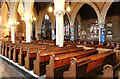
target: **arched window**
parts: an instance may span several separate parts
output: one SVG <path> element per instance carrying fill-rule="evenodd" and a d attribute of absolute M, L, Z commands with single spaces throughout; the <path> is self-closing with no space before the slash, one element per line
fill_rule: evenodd
<path fill-rule="evenodd" d="M 67 14 L 65 14 L 64 17 L 64 33 L 65 39 L 69 39 L 70 37 L 70 27 L 69 20 Z"/>
<path fill-rule="evenodd" d="M 99 26 L 95 23 L 91 24 L 90 25 L 90 37 L 99 37 Z"/>
<path fill-rule="evenodd" d="M 49 16 L 46 14 L 44 17 L 42 24 L 41 33 L 41 37 L 44 39 L 49 39 L 50 40 L 52 38 L 51 35 L 52 37 L 51 32 L 51 21 L 49 20 Z"/>

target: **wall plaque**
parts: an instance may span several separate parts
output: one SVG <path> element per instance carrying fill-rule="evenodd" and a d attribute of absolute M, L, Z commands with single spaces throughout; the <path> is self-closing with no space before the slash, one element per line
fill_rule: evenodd
<path fill-rule="evenodd" d="M 111 28 L 113 25 L 113 23 L 111 22 L 109 22 L 106 24 L 107 28 Z"/>

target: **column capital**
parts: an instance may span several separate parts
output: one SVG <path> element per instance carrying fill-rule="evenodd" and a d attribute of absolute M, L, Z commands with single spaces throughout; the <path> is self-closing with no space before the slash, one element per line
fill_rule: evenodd
<path fill-rule="evenodd" d="M 100 28 L 104 28 L 105 23 L 103 22 L 99 23 L 98 24 Z"/>
<path fill-rule="evenodd" d="M 24 21 L 27 23 L 32 21 L 29 19 Z"/>
<path fill-rule="evenodd" d="M 57 16 L 61 16 L 65 15 L 65 10 L 54 10 L 54 15 Z"/>

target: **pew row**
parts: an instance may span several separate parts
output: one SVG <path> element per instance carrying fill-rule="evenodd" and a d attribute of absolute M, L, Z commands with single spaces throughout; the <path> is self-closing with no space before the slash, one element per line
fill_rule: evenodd
<path fill-rule="evenodd" d="M 41 55 L 43 59 L 44 56 L 44 61 L 41 62 L 49 61 L 50 58 L 49 57 L 51 53 L 55 54 L 59 54 L 73 52 L 78 51 L 82 51 L 83 50 L 82 46 L 81 48 L 73 47 L 65 47 L 61 48 L 57 48 L 51 49 L 53 48 L 49 49 L 51 50 L 39 51 L 40 53 L 40 57 Z M 36 58 L 37 53 L 35 52 L 36 53 L 32 52 L 33 53 L 28 52 L 26 57 L 25 58 L 25 67 L 26 69 L 31 70 L 33 66 L 33 62 Z M 31 67 L 31 65 L 32 65 L 32 66 Z"/>
<path fill-rule="evenodd" d="M 20 52 L 18 56 L 18 60 L 19 60 L 18 63 L 19 65 L 24 65 L 25 64 L 25 60 L 27 61 L 29 61 L 29 56 L 32 57 L 32 61 L 36 58 L 36 53 L 37 53 L 37 51 L 44 52 L 44 51 L 53 51 L 53 50 L 55 51 L 55 50 L 61 50 L 61 49 L 71 49 L 71 48 L 76 48 L 76 46 L 73 46 L 73 47 L 72 46 L 69 46 L 69 47 L 63 47 L 63 48 L 60 48 L 55 46 L 53 47 L 50 46 L 49 48 L 48 46 L 44 47 L 43 48 L 41 47 L 40 49 L 36 50 L 35 49 L 32 50 L 30 49 L 30 52 L 25 49 L 23 50 L 21 47 Z M 25 66 L 27 69 L 30 70 L 31 68 L 28 68 L 28 66 L 26 66 L 27 64 Z M 29 64 L 29 62 L 27 62 Z M 24 60 L 24 59 L 26 59 Z M 34 64 L 32 63 L 32 64 Z M 27 55 L 26 55 L 27 54 Z M 27 56 L 27 57 L 26 56 Z M 26 57 L 26 58 L 25 58 Z"/>
<path fill-rule="evenodd" d="M 23 57 L 26 56 L 27 48 L 29 48 L 33 50 L 40 50 L 42 48 L 46 48 L 46 49 L 50 47 L 56 47 L 53 45 L 48 45 L 44 44 L 40 45 L 39 44 L 37 45 L 30 45 L 32 46 L 28 45 L 19 47 L 21 46 L 14 46 L 13 59 L 14 62 L 18 62 L 18 56 L 20 52 L 20 48 L 22 47 L 23 53 L 24 51 Z M 25 53 L 25 51 L 26 51 L 26 52 Z"/>
<path fill-rule="evenodd" d="M 90 50 L 86 50 L 78 52 L 71 53 L 60 55 L 56 55 L 56 56 L 52 54 L 50 57 L 50 60 L 49 65 L 46 66 L 46 76 L 47 78 L 52 77 L 52 78 L 57 77 L 63 77 L 63 72 L 67 70 L 68 70 L 69 66 L 71 62 L 72 61 L 70 61 L 72 57 L 76 57 L 74 58 L 78 59 L 88 56 L 98 53 L 99 52 L 95 49 L 88 49 Z"/>
<path fill-rule="evenodd" d="M 116 55 L 115 52 L 111 51 L 106 51 L 106 52 L 98 54 L 97 54 L 90 56 L 80 59 L 76 60 L 78 59 L 72 58 L 70 68 L 69 66 L 69 70 L 64 72 L 63 77 L 66 78 L 71 77 L 75 78 L 84 77 L 92 77 L 90 78 L 95 77 L 102 71 L 102 66 L 106 64 L 116 65 L 115 64 L 117 63 L 112 61 L 115 60 Z"/>

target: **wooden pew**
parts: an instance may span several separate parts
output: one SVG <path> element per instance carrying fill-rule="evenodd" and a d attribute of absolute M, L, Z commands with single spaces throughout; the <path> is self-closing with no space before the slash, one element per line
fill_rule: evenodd
<path fill-rule="evenodd" d="M 0 54 L 2 54 L 2 43 L 0 43 Z"/>
<path fill-rule="evenodd" d="M 120 43 L 116 43 L 116 47 L 113 49 L 118 50 L 120 49 Z"/>
<path fill-rule="evenodd" d="M 91 44 L 94 45 L 98 45 L 99 43 L 100 42 L 96 42 L 92 41 Z"/>
<path fill-rule="evenodd" d="M 8 48 L 9 50 L 7 54 L 8 54 L 8 58 L 11 60 L 13 60 L 14 47 L 16 45 L 21 45 L 23 43 L 10 43 L 12 44 L 8 44 Z"/>
<path fill-rule="evenodd" d="M 43 61 L 49 61 L 50 57 L 49 59 L 49 56 L 51 53 L 58 54 L 71 52 L 78 51 L 82 51 L 83 50 L 82 46 L 81 48 L 71 47 L 65 47 L 61 48 L 57 47 L 59 48 L 55 48 L 53 49 L 51 48 L 44 51 L 40 51 L 40 56 L 45 57 L 43 58 L 47 58 Z M 34 60 L 36 59 L 37 52 L 28 53 L 30 52 L 28 52 L 26 57 L 25 58 L 25 68 L 29 70 L 33 68 L 33 65 L 32 65 Z M 30 66 L 31 64 L 32 66 Z M 39 57 L 39 56 L 38 55 L 38 57 Z"/>
<path fill-rule="evenodd" d="M 24 58 L 26 57 L 27 59 L 25 60 L 29 60 L 29 56 L 28 58 L 29 52 L 28 55 L 27 52 L 27 50 L 22 51 L 24 50 L 21 48 L 20 51 L 18 58 L 19 58 L 18 61 L 19 59 L 18 64 L 20 65 L 24 65 Z M 61 48 L 54 46 L 51 47 L 51 44 L 50 47 L 47 46 L 42 49 L 41 47 L 41 50 L 37 50 L 41 52 L 46 51 L 54 50 L 63 49 L 69 48 L 70 50 L 71 46 L 67 46 L 63 48 Z M 30 53 L 30 55 L 35 54 L 36 55 L 36 52 L 32 53 L 34 52 Z M 74 44 L 72 48 L 75 48 L 76 46 Z M 27 54 L 27 55 L 27 58 L 26 55 Z M 34 50 L 33 49 L 33 51 L 34 51 Z M 23 53 L 22 54 L 22 52 L 23 52 Z M 35 56 L 35 57 L 36 57 L 37 56 Z"/>
<path fill-rule="evenodd" d="M 2 56 L 5 56 L 5 45 L 6 44 L 2 43 Z"/>
<path fill-rule="evenodd" d="M 13 60 L 13 55 L 14 49 L 14 45 L 17 45 L 14 43 L 12 43 L 8 45 L 9 50 L 8 53 L 8 58 L 11 60 Z"/>
<path fill-rule="evenodd" d="M 8 52 L 9 50 L 8 44 L 6 42 L 5 47 L 5 57 L 8 58 L 9 56 Z"/>
<path fill-rule="evenodd" d="M 115 76 L 116 74 L 115 73 L 116 71 L 120 71 L 120 63 L 118 64 L 117 65 L 113 67 L 113 66 L 108 64 L 103 67 L 103 69 L 104 73 L 102 77 L 105 78 L 109 78 L 113 79 L 117 76 Z M 119 72 L 117 75 L 118 75 L 118 78 L 120 78 Z"/>
<path fill-rule="evenodd" d="M 18 43 L 5 43 L 4 47 L 4 51 L 5 57 L 10 58 L 8 59 L 12 59 L 11 56 L 11 50 L 12 52 L 14 48 L 11 47 L 17 44 L 20 44 Z"/>
<path fill-rule="evenodd" d="M 46 76 L 47 78 L 52 77 L 52 78 L 57 77 L 63 77 L 63 72 L 67 70 L 68 70 L 69 66 L 69 65 L 71 61 L 70 61 L 72 57 L 76 57 L 74 58 L 78 59 L 88 56 L 95 54 L 98 52 L 96 49 L 89 49 L 91 50 L 86 50 L 78 52 L 63 54 L 65 55 L 59 55 L 57 56 L 51 55 L 49 65 L 46 66 Z"/>
<path fill-rule="evenodd" d="M 29 48 L 31 47 L 26 47 L 26 48 L 24 47 L 20 47 L 20 51 L 18 57 L 18 64 L 22 66 L 22 64 L 23 66 L 25 62 L 24 59 L 25 58 L 27 53 L 27 49 L 28 48 L 32 51 L 34 51 L 34 53 L 33 54 L 37 52 L 38 51 L 44 51 L 48 49 L 50 50 L 50 47 L 54 49 L 54 47 L 57 47 L 55 46 L 50 44 L 48 45 L 47 45 L 35 48 L 31 49 Z M 51 48 L 51 50 L 52 50 L 52 49 Z"/>
<path fill-rule="evenodd" d="M 41 45 L 37 44 L 39 45 L 34 44 L 36 45 L 33 45 L 29 46 L 31 45 L 21 46 L 24 47 L 26 50 L 27 53 L 27 48 L 29 48 L 37 50 L 41 48 L 42 47 L 47 47 L 45 46 L 49 47 L 54 45 L 47 45 L 45 44 Z M 19 47 L 14 46 L 13 59 L 14 62 L 18 62 L 18 56 L 20 51 L 20 47 L 18 46 Z M 25 53 L 25 52 L 24 51 L 24 53 Z"/>
<path fill-rule="evenodd" d="M 26 50 L 28 49 L 22 49 L 24 48 L 20 47 L 20 51 L 18 57 L 18 64 L 22 66 L 23 64 L 24 66 L 25 62 L 24 58 L 25 58 L 27 53 L 29 53 L 29 51 L 30 50 L 31 52 L 30 53 L 34 54 L 33 55 L 38 51 L 47 51 L 45 50 L 50 49 L 50 47 L 50 46 L 46 47 L 48 46 L 44 47 L 42 47 L 38 49 L 36 48 L 37 49 L 33 48 L 33 49 L 28 48 L 29 50 Z M 55 47 L 56 46 L 52 46 L 51 47 Z M 27 54 L 27 56 L 28 56 L 28 55 Z"/>
<path fill-rule="evenodd" d="M 95 77 L 102 71 L 102 66 L 106 64 L 110 64 L 114 65 L 117 63 L 112 61 L 115 60 L 115 54 L 116 56 L 115 52 L 111 51 L 108 51 L 106 52 L 99 54 L 97 54 L 90 56 L 80 59 L 76 60 L 78 59 L 73 58 L 71 62 L 71 64 L 68 71 L 64 72 L 63 76 L 65 77 L 63 78 L 71 77 L 76 78 L 83 77 L 87 78 L 88 77 L 92 77 L 90 78 Z"/>
<path fill-rule="evenodd" d="M 3 52 L 1 52 L 4 57 L 5 55 L 6 43 L 8 42 L 4 42 L 2 43 L 1 44 L 1 51 Z M 10 43 L 9 41 L 8 43 Z"/>
<path fill-rule="evenodd" d="M 26 46 L 27 44 L 30 45 L 32 43 L 10 43 L 8 44 L 7 44 L 9 51 L 7 51 L 6 56 L 8 53 L 8 57 L 11 61 L 13 58 L 14 45 L 23 46 L 21 45 L 25 46 L 24 45 Z"/>

